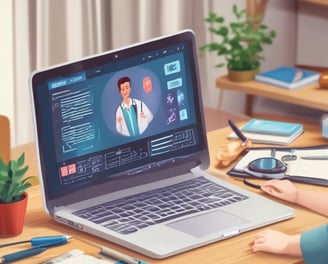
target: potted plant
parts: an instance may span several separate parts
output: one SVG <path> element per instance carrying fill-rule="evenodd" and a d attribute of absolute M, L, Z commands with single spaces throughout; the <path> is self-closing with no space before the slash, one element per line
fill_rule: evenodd
<path fill-rule="evenodd" d="M 210 32 L 218 37 L 216 41 L 204 45 L 199 48 L 201 52 L 207 51 L 214 52 L 219 56 L 223 56 L 225 58 L 228 71 L 228 78 L 235 81 L 244 81 L 235 79 L 236 73 L 245 73 L 245 71 L 251 71 L 251 79 L 253 79 L 255 74 L 259 71 L 260 63 L 264 58 L 259 54 L 263 51 L 263 45 L 271 44 L 276 35 L 275 31 L 270 29 L 265 25 L 261 23 L 262 17 L 260 16 L 247 16 L 245 9 L 239 10 L 236 5 L 233 5 L 232 11 L 237 21 L 226 24 L 224 18 L 211 11 L 205 21 L 210 24 L 209 29 Z M 215 67 L 221 67 L 225 65 L 225 63 L 220 63 Z"/>
<path fill-rule="evenodd" d="M 20 157 L 16 160 L 10 160 L 7 165 L 0 156 L 0 237 L 8 237 L 17 235 L 21 233 L 23 228 L 27 204 L 27 200 L 28 196 L 26 190 L 32 185 L 30 180 L 36 176 L 24 177 L 28 170 L 28 166 L 24 166 L 25 154 L 26 153 L 22 153 Z"/>

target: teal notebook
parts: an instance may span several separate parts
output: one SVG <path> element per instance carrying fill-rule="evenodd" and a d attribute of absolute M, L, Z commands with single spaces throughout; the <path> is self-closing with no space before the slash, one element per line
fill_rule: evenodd
<path fill-rule="evenodd" d="M 287 89 L 291 90 L 303 87 L 312 83 L 318 82 L 321 73 L 317 72 L 293 67 L 282 66 L 284 67 L 279 67 L 271 70 L 259 73 L 255 77 L 256 81 L 262 82 Z"/>
<path fill-rule="evenodd" d="M 303 125 L 300 123 L 285 122 L 261 119 L 253 118 L 244 126 L 240 129 L 244 132 L 251 133 L 264 134 L 282 136 L 291 136 L 294 134 L 298 133 L 303 130 Z"/>

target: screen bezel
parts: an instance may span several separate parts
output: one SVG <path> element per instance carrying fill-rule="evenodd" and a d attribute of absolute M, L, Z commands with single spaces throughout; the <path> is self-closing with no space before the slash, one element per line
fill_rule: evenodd
<path fill-rule="evenodd" d="M 32 73 L 31 77 L 32 99 L 33 101 L 37 147 L 39 157 L 41 182 L 48 209 L 51 211 L 54 207 L 64 203 L 69 199 L 73 202 L 83 199 L 91 198 L 95 189 L 99 195 L 110 192 L 166 178 L 189 172 L 191 168 L 201 164 L 202 169 L 207 169 L 209 162 L 209 158 L 204 121 L 200 82 L 198 69 L 197 56 L 194 32 L 187 30 L 175 34 L 154 39 L 116 50 L 81 59 L 73 62 L 69 62 Z M 40 125 L 40 115 L 37 98 L 39 84 L 54 77 L 78 72 L 88 68 L 96 67 L 103 64 L 126 58 L 140 54 L 148 53 L 149 51 L 162 49 L 182 42 L 190 44 L 190 63 L 191 77 L 193 85 L 193 93 L 195 104 L 194 108 L 198 127 L 197 128 L 200 142 L 198 151 L 175 159 L 167 159 L 166 162 L 162 161 L 159 169 L 146 171 L 137 177 L 117 177 L 109 183 L 89 187 L 85 187 L 81 190 L 77 190 L 73 193 L 69 192 L 65 192 L 58 196 L 54 196 L 50 193 L 47 178 L 47 168 L 45 168 L 45 163 L 44 156 L 45 148 L 49 148 L 49 144 L 43 144 L 47 141 L 42 137 L 47 136 L 42 133 L 42 125 Z"/>

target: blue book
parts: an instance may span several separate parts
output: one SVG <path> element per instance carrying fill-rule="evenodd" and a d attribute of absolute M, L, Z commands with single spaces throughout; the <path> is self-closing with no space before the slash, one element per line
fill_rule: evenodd
<path fill-rule="evenodd" d="M 244 132 L 250 133 L 261 134 L 273 135 L 282 136 L 286 136 L 286 137 L 303 132 L 303 125 L 300 123 L 285 122 L 262 119 L 253 118 L 243 126 L 241 130 Z"/>
<path fill-rule="evenodd" d="M 292 90 L 303 87 L 312 83 L 318 82 L 320 77 L 320 73 L 318 72 L 307 70 L 302 69 L 293 67 L 284 66 L 280 67 L 267 71 L 261 72 L 255 75 L 255 80 L 261 82 L 280 87 L 290 90 Z"/>

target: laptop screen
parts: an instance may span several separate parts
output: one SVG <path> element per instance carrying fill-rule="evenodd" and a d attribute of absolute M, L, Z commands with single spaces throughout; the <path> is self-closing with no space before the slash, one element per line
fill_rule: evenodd
<path fill-rule="evenodd" d="M 33 73 L 31 79 L 38 145 L 41 165 L 41 171 L 48 199 L 53 199 L 66 193 L 70 193 L 93 184 L 100 184 L 121 177 L 135 177 L 157 169 L 166 163 L 170 166 L 181 163 L 185 159 L 197 159 L 197 153 L 207 150 L 201 111 L 201 102 L 193 32 L 185 31 L 178 34 L 157 39 L 60 65 Z"/>

